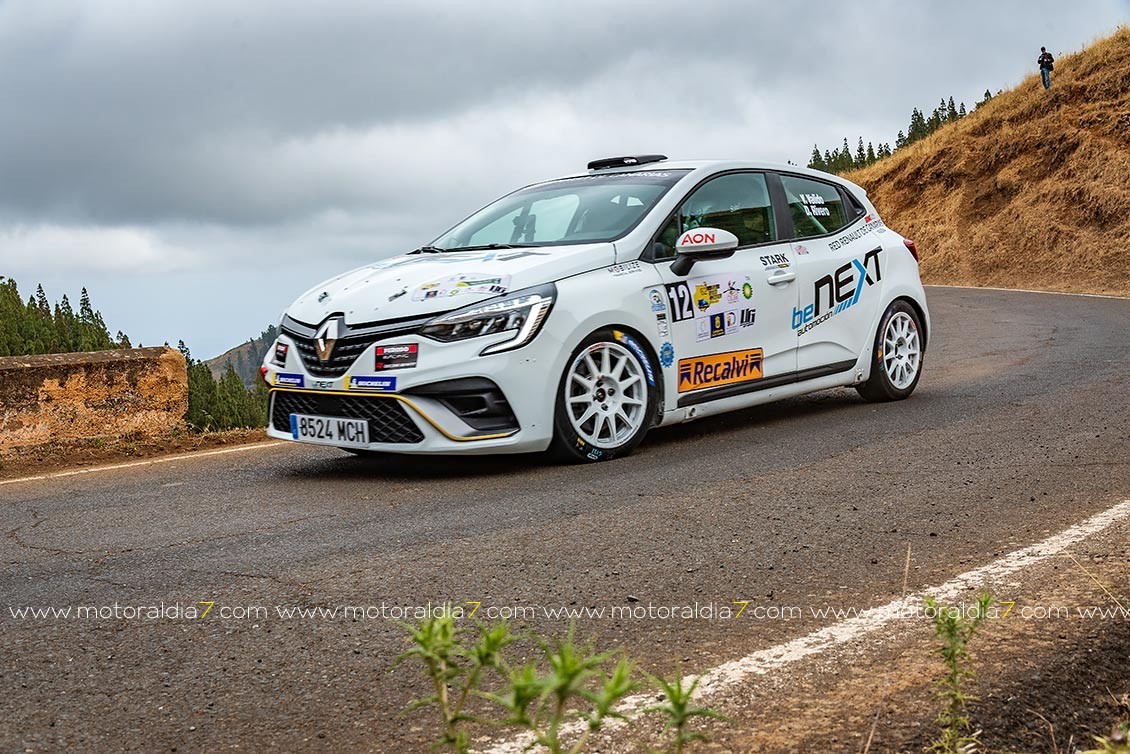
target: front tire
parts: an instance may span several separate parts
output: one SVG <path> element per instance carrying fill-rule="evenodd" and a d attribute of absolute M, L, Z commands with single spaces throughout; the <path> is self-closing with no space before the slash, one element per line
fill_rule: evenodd
<path fill-rule="evenodd" d="M 550 449 L 556 457 L 573 462 L 598 462 L 628 455 L 642 440 L 652 423 L 658 401 L 657 371 L 649 353 L 635 337 L 622 330 L 608 328 L 597 331 L 586 337 L 570 356 L 558 385 L 555 407 L 554 434 Z"/>
<path fill-rule="evenodd" d="M 871 372 L 868 381 L 856 387 L 860 395 L 868 401 L 877 402 L 901 400 L 909 397 L 914 390 L 921 376 L 924 353 L 922 334 L 922 324 L 918 314 L 910 304 L 903 300 L 897 300 L 889 306 L 880 321 L 873 346 Z"/>

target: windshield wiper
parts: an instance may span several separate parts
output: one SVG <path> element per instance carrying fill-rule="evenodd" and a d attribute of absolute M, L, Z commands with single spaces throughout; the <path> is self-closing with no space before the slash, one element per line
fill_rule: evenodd
<path fill-rule="evenodd" d="M 449 250 L 431 245 L 425 245 L 407 253 L 410 254 L 437 253 L 442 253 Z"/>
<path fill-rule="evenodd" d="M 525 248 L 537 247 L 541 244 L 532 244 L 528 243 L 522 244 L 514 244 L 493 243 L 489 244 L 477 245 L 471 246 L 455 247 L 443 251 L 447 251 L 491 250 Z"/>

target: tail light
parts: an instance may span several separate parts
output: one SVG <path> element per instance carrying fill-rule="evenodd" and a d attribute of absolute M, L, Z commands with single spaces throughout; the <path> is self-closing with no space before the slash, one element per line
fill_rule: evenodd
<path fill-rule="evenodd" d="M 918 262 L 919 258 L 915 242 L 908 239 L 904 239 L 904 244 L 913 257 Z"/>
<path fill-rule="evenodd" d="M 269 370 L 267 366 L 260 366 L 259 371 L 260 378 L 266 385 L 271 386 L 267 379 L 267 374 Z"/>

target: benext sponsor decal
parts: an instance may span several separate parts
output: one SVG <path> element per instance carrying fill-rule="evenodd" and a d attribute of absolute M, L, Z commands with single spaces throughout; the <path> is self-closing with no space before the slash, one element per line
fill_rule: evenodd
<path fill-rule="evenodd" d="M 360 376 L 351 376 L 346 385 L 346 390 L 351 390 L 381 392 L 395 392 L 397 385 L 397 378 L 393 376 L 374 376 L 362 375 Z"/>
<path fill-rule="evenodd" d="M 760 379 L 763 375 L 763 350 L 759 348 L 693 357 L 678 360 L 678 392 L 681 393 L 711 387 L 717 387 Z"/>
<path fill-rule="evenodd" d="M 792 326 L 799 337 L 858 302 L 863 291 L 881 280 L 881 270 L 880 255 L 883 249 L 879 247 L 868 252 L 860 259 L 854 259 L 838 268 L 831 274 L 823 276 L 814 282 L 813 303 L 801 309 L 793 308 L 792 315 Z M 827 291 L 827 311 L 822 314 L 822 294 Z"/>

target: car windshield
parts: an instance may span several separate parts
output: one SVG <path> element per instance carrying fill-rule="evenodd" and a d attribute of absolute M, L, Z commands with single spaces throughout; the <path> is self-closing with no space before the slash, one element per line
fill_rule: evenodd
<path fill-rule="evenodd" d="M 665 193 L 688 171 L 684 170 L 665 170 L 597 174 L 552 181 L 527 187 L 502 198 L 469 217 L 434 241 L 428 248 L 447 251 L 492 246 L 536 246 L 601 242 L 616 239 L 635 226 Z"/>

